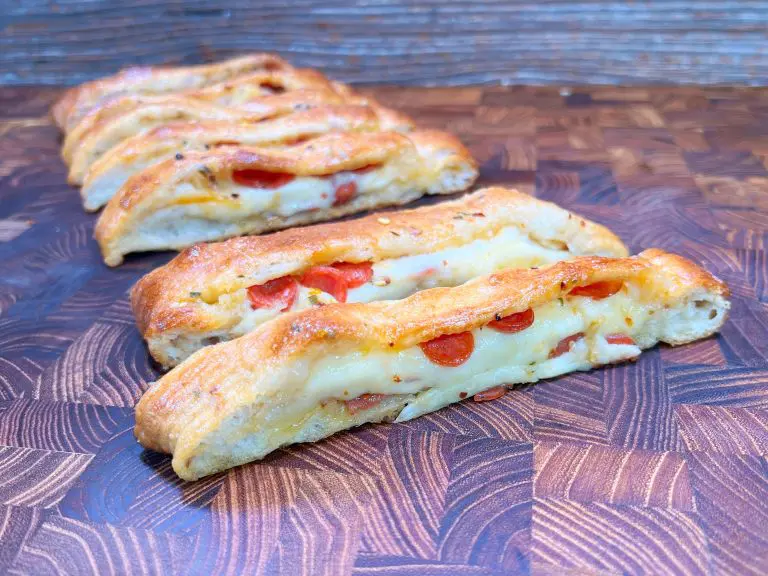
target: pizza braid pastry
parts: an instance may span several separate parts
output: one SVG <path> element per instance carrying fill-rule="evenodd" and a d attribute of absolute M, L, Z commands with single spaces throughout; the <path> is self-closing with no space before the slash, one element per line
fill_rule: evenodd
<path fill-rule="evenodd" d="M 114 75 L 77 86 L 68 90 L 52 108 L 52 115 L 57 125 L 64 131 L 69 131 L 88 113 L 114 98 L 134 94 L 167 94 L 199 89 L 212 84 L 220 83 L 240 75 L 261 70 L 269 71 L 290 70 L 291 66 L 284 60 L 273 54 L 261 54 L 257 53 L 212 64 L 184 67 L 134 67 L 128 68 Z"/>
<path fill-rule="evenodd" d="M 202 241 L 220 240 L 239 235 L 259 233 L 332 219 L 377 207 L 407 203 L 424 195 L 453 193 L 467 189 L 478 176 L 476 163 L 459 141 L 449 134 L 432 131 L 415 131 L 406 135 L 395 132 L 328 134 L 289 148 L 269 148 L 225 146 L 205 152 L 194 152 L 160 162 L 132 177 L 108 203 L 97 224 L 95 234 L 106 263 L 113 266 L 121 263 L 125 254 L 140 251 L 184 248 Z"/>
<path fill-rule="evenodd" d="M 287 147 L 332 132 L 375 132 L 383 130 L 408 131 L 413 123 L 406 117 L 391 111 L 382 115 L 383 109 L 354 105 L 328 105 L 330 106 L 303 107 L 290 114 L 265 119 L 215 120 L 192 122 L 170 122 L 128 138 L 111 148 L 94 162 L 86 172 L 81 191 L 84 207 L 90 211 L 98 210 L 121 188 L 130 177 L 166 159 L 196 151 L 202 152 L 222 146 Z"/>
<path fill-rule="evenodd" d="M 507 385 L 533 382 L 574 371 L 630 360 L 661 341 L 676 346 L 712 335 L 724 324 L 729 308 L 728 289 L 722 282 L 684 258 L 657 250 L 648 250 L 633 258 L 581 257 L 540 269 L 506 270 L 477 278 L 457 287 L 426 289 L 403 300 L 350 304 L 334 304 L 281 315 L 240 338 L 204 348 L 150 386 L 136 407 L 136 436 L 144 447 L 173 455 L 172 466 L 181 479 L 191 480 L 260 458 L 286 444 L 317 441 L 336 432 L 369 422 L 406 421 L 464 399 L 489 400 L 503 396 Z"/>
<path fill-rule="evenodd" d="M 409 210 L 374 214 L 358 219 L 287 230 L 268 235 L 234 238 L 224 242 L 198 245 L 187 249 L 169 263 L 149 273 L 137 283 L 130 294 L 137 323 L 153 357 L 165 367 L 176 365 L 204 345 L 239 337 L 281 314 L 336 302 L 365 302 L 404 298 L 420 290 L 441 286 L 455 286 L 501 269 L 541 266 L 583 255 L 626 256 L 628 252 L 622 242 L 606 228 L 579 217 L 555 205 L 507 188 L 486 188 L 455 200 Z"/>

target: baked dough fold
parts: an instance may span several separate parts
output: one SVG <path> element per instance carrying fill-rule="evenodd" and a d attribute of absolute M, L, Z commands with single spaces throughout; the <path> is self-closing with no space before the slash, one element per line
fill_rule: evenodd
<path fill-rule="evenodd" d="M 478 278 L 458 287 L 423 290 L 403 300 L 358 304 L 335 304 L 280 316 L 243 337 L 202 349 L 149 387 L 136 408 L 136 437 L 145 448 L 173 454 L 172 467 L 181 478 L 191 480 L 260 458 L 290 443 L 316 441 L 336 432 L 368 422 L 408 420 L 492 388 L 553 377 L 568 372 L 631 359 L 661 341 L 675 346 L 711 335 L 721 327 L 729 310 L 728 289 L 722 282 L 684 258 L 657 250 L 648 250 L 633 258 L 583 257 L 535 270 L 509 270 Z M 460 363 L 437 362 L 427 351 L 437 339 L 460 337 L 465 344 Z M 530 323 L 512 334 L 499 331 L 490 324 L 513 315 L 529 315 Z M 467 354 L 466 341 L 475 342 Z"/>
<path fill-rule="evenodd" d="M 180 249 L 201 241 L 218 240 L 245 234 L 253 234 L 331 219 L 381 206 L 403 204 L 427 194 L 445 194 L 466 190 L 478 175 L 475 161 L 457 139 L 446 133 L 431 131 L 416 131 L 405 135 L 396 132 L 327 134 L 302 144 L 284 149 L 228 146 L 204 152 L 195 152 L 158 163 L 131 178 L 108 203 L 97 224 L 95 234 L 107 265 L 119 265 L 127 253 L 146 250 Z M 247 183 L 255 177 L 268 182 Z"/>
<path fill-rule="evenodd" d="M 331 266 L 336 263 L 369 264 L 372 273 L 365 284 L 350 290 L 345 301 L 356 302 L 403 298 L 419 290 L 439 286 L 454 286 L 503 268 L 541 266 L 582 255 L 627 256 L 627 249 L 609 229 L 575 215 L 555 205 L 508 188 L 485 188 L 455 200 L 409 210 L 375 214 L 358 219 L 287 230 L 268 235 L 241 237 L 218 243 L 200 244 L 185 250 L 171 262 L 147 274 L 132 288 L 131 299 L 138 326 L 154 358 L 166 367 L 175 365 L 206 344 L 238 337 L 280 314 L 285 303 L 276 302 L 272 307 L 255 309 L 248 298 L 249 287 L 262 285 L 282 277 L 297 278 L 314 266 Z M 332 295 L 301 288 L 289 311 L 335 301 Z"/>
<path fill-rule="evenodd" d="M 318 72 L 311 70 L 274 71 L 247 75 L 197 91 L 163 96 L 130 95 L 112 100 L 84 117 L 66 136 L 62 146 L 62 158 L 69 166 L 68 181 L 72 184 L 81 184 L 89 168 L 104 154 L 125 139 L 165 123 L 174 121 L 221 120 L 228 118 L 247 118 L 253 121 L 287 113 L 322 102 L 351 102 L 355 97 L 338 91 L 336 86 Z"/>
<path fill-rule="evenodd" d="M 211 84 L 219 83 L 243 74 L 260 70 L 271 71 L 292 69 L 288 63 L 274 54 L 257 53 L 212 64 L 184 67 L 130 67 L 114 75 L 86 83 L 69 89 L 52 108 L 52 115 L 57 125 L 63 130 L 67 131 L 73 128 L 86 114 L 113 98 L 129 94 L 165 94 L 198 89 Z"/>
<path fill-rule="evenodd" d="M 413 123 L 403 115 L 398 118 L 396 123 L 391 122 L 396 113 L 384 117 L 374 108 L 367 106 L 336 105 L 315 107 L 296 111 L 290 114 L 261 120 L 174 122 L 163 125 L 124 140 L 110 149 L 93 163 L 87 172 L 81 190 L 84 207 L 90 211 L 98 210 L 115 194 L 130 177 L 155 164 L 170 157 L 192 151 L 204 151 L 221 146 L 288 146 L 331 132 L 371 132 L 394 129 L 404 131 L 409 130 Z"/>

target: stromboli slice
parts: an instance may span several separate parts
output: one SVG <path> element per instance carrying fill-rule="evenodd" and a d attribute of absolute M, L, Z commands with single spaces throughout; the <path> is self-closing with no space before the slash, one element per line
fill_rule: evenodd
<path fill-rule="evenodd" d="M 335 92 L 324 90 L 300 90 L 283 94 L 262 97 L 244 106 L 233 108 L 184 96 L 169 96 L 158 100 L 141 97 L 141 103 L 99 125 L 82 138 L 82 142 L 75 142 L 75 132 L 65 142 L 63 154 L 70 150 L 72 154 L 67 182 L 80 185 L 89 167 L 106 152 L 126 139 L 172 122 L 219 121 L 258 121 L 319 105 L 343 104 L 344 100 Z"/>
<path fill-rule="evenodd" d="M 331 219 L 376 207 L 406 203 L 426 194 L 444 194 L 465 190 L 477 177 L 476 164 L 462 144 L 449 134 L 431 131 L 416 131 L 405 136 L 397 132 L 328 134 L 289 148 L 224 147 L 161 162 L 131 178 L 109 202 L 98 221 L 95 233 L 107 265 L 121 264 L 124 254 L 140 251 L 183 248 L 200 241 L 218 240 L 245 234 L 253 234 Z"/>
<path fill-rule="evenodd" d="M 287 62 L 273 54 L 261 54 L 257 53 L 213 64 L 184 67 L 133 67 L 125 69 L 114 75 L 83 84 L 68 90 L 52 108 L 52 115 L 57 125 L 63 130 L 67 131 L 76 125 L 85 114 L 112 98 L 127 94 L 164 94 L 199 89 L 207 85 L 218 83 L 243 74 L 259 70 L 286 70 L 292 68 Z"/>
<path fill-rule="evenodd" d="M 62 148 L 62 157 L 69 165 L 68 182 L 76 184 L 81 183 L 87 170 L 101 155 L 126 138 L 146 131 L 150 127 L 174 120 L 194 120 L 184 108 L 185 104 L 193 106 L 193 111 L 207 103 L 228 110 L 237 110 L 253 119 L 265 118 L 278 113 L 292 112 L 294 107 L 311 104 L 295 97 L 273 98 L 292 94 L 298 91 L 313 93 L 333 93 L 346 101 L 323 76 L 313 71 L 297 71 L 250 75 L 200 91 L 170 96 L 130 96 L 121 98 L 102 107 L 82 120 L 65 138 Z M 282 85 L 283 91 L 276 91 Z"/>
<path fill-rule="evenodd" d="M 458 287 L 428 289 L 400 301 L 331 305 L 283 315 L 241 338 L 202 349 L 149 387 L 137 406 L 135 435 L 145 448 L 173 454 L 172 466 L 179 476 L 190 481 L 261 457 L 286 444 L 319 440 L 338 431 L 368 422 L 408 420 L 482 392 L 478 400 L 492 399 L 504 393 L 499 386 L 528 382 L 634 358 L 643 350 L 661 342 L 678 345 L 709 336 L 723 326 L 729 307 L 727 286 L 683 257 L 651 249 L 633 258 L 583 257 L 535 270 L 508 270 L 477 279 Z"/>
<path fill-rule="evenodd" d="M 285 146 L 330 132 L 371 132 L 393 128 L 393 119 L 397 118 L 395 127 L 405 131 L 412 123 L 404 116 L 382 111 L 366 106 L 320 106 L 265 120 L 179 122 L 166 124 L 129 138 L 114 146 L 94 162 L 86 174 L 81 193 L 85 209 L 96 210 L 106 203 L 126 181 L 129 177 L 164 159 L 192 151 L 202 151 L 222 145 L 267 146 Z"/>
<path fill-rule="evenodd" d="M 290 71 L 264 72 L 243 75 L 232 80 L 209 86 L 203 89 L 163 95 L 129 94 L 114 98 L 88 113 L 66 135 L 62 149 L 62 157 L 68 163 L 72 162 L 73 153 L 93 134 L 118 117 L 133 111 L 142 106 L 177 102 L 181 99 L 193 98 L 197 102 L 206 102 L 232 108 L 246 107 L 252 112 L 258 112 L 261 98 L 303 90 L 325 92 L 334 92 L 345 102 L 354 97 L 351 91 L 340 90 L 336 83 L 331 82 L 321 74 L 313 70 L 288 70 Z"/>
<path fill-rule="evenodd" d="M 439 286 L 454 286 L 503 268 L 540 266 L 581 255 L 626 256 L 628 252 L 620 240 L 606 228 L 573 215 L 555 205 L 512 190 L 488 187 L 456 200 L 420 208 L 367 216 L 360 219 L 288 230 L 269 235 L 235 238 L 222 243 L 204 244 L 187 249 L 168 264 L 145 275 L 132 290 L 131 299 L 139 330 L 147 341 L 152 356 L 164 366 L 174 366 L 204 345 L 241 336 L 284 311 L 293 311 L 341 299 L 348 302 L 364 302 L 405 297 L 419 290 Z"/>

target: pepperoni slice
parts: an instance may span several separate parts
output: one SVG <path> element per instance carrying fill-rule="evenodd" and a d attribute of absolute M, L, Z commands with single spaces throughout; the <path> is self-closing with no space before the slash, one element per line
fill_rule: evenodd
<path fill-rule="evenodd" d="M 379 404 L 386 396 L 382 394 L 366 394 L 359 395 L 359 397 L 346 401 L 345 404 L 348 411 L 353 415 L 359 412 L 373 407 Z"/>
<path fill-rule="evenodd" d="M 427 358 L 434 363 L 441 366 L 452 367 L 456 367 L 462 364 L 468 360 L 472 353 L 474 348 L 474 339 L 472 333 L 468 331 L 460 333 L 444 335 L 420 344 L 421 349 Z"/>
<path fill-rule="evenodd" d="M 305 271 L 299 279 L 299 283 L 303 286 L 310 288 L 315 288 L 332 295 L 339 302 L 346 302 L 348 286 L 344 272 L 332 266 L 313 266 Z"/>
<path fill-rule="evenodd" d="M 341 262 L 332 264 L 332 267 L 338 270 L 343 274 L 349 289 L 356 288 L 365 284 L 373 277 L 373 271 L 371 262 L 354 263 Z"/>
<path fill-rule="evenodd" d="M 534 312 L 530 307 L 528 310 L 518 313 L 514 313 L 504 317 L 499 320 L 494 320 L 489 322 L 488 326 L 496 331 L 509 334 L 521 331 L 531 326 L 534 322 Z"/>
<path fill-rule="evenodd" d="M 624 334 L 620 334 L 610 334 L 605 337 L 606 342 L 610 344 L 621 345 L 635 345 L 635 341 L 629 336 Z"/>
<path fill-rule="evenodd" d="M 569 296 L 579 296 L 588 297 L 596 300 L 600 300 L 608 297 L 616 293 L 621 289 L 623 282 L 621 281 L 601 281 L 585 286 L 575 287 L 569 292 Z"/>
<path fill-rule="evenodd" d="M 582 332 L 577 333 L 562 339 L 555 348 L 551 350 L 548 357 L 551 359 L 558 357 L 570 351 L 572 345 L 584 337 L 585 334 Z"/>
<path fill-rule="evenodd" d="M 232 176 L 233 180 L 240 185 L 259 188 L 270 189 L 276 189 L 289 183 L 296 178 L 291 174 L 272 172 L 254 169 L 233 170 Z"/>
<path fill-rule="evenodd" d="M 502 397 L 506 394 L 507 390 L 505 386 L 496 386 L 486 390 L 478 393 L 473 396 L 473 400 L 476 402 L 483 402 L 488 401 L 495 400 Z"/>
<path fill-rule="evenodd" d="M 284 312 L 290 309 L 293 305 L 296 299 L 298 290 L 298 284 L 292 276 L 284 276 L 269 281 L 263 284 L 259 285 L 250 286 L 247 291 L 248 296 L 252 309 L 271 308 L 280 307 L 280 311 Z"/>
<path fill-rule="evenodd" d="M 340 185 L 336 187 L 333 206 L 339 206 L 347 203 L 355 197 L 357 193 L 357 184 L 352 181 Z"/>

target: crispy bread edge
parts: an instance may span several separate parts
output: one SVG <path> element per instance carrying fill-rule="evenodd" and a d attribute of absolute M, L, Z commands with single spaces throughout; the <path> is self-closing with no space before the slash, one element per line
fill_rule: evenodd
<path fill-rule="evenodd" d="M 354 349 L 395 349 L 413 346 L 441 335 L 471 330 L 488 323 L 497 314 L 508 315 L 550 301 L 578 286 L 606 280 L 642 280 L 644 274 L 655 274 L 673 284 L 663 297 L 671 300 L 705 294 L 715 298 L 726 298 L 730 293 L 723 282 L 684 258 L 657 250 L 649 250 L 636 257 L 615 259 L 599 257 L 584 257 L 536 270 L 508 270 L 477 279 L 458 287 L 426 290 L 400 301 L 331 305 L 283 315 L 240 338 L 200 350 L 149 388 L 136 407 L 136 436 L 146 448 L 173 453 L 181 449 L 188 455 L 206 434 L 210 433 L 234 411 L 244 406 L 259 406 L 267 411 L 281 390 L 280 371 L 296 357 Z M 195 430 L 187 429 L 186 423 L 195 420 Z M 723 314 L 715 330 L 726 321 Z"/>

